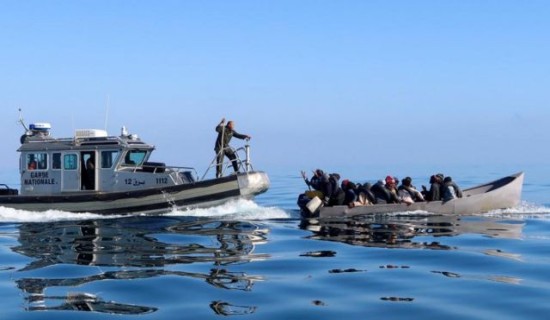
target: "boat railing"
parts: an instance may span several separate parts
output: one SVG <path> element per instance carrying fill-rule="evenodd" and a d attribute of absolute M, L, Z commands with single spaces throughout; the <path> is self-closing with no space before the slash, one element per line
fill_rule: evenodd
<path fill-rule="evenodd" d="M 176 166 L 168 166 L 163 163 L 153 162 L 146 162 L 139 166 L 125 166 L 126 170 L 129 168 L 133 172 L 146 172 L 155 174 L 166 173 L 167 171 L 172 172 L 176 172 L 179 176 L 183 175 L 189 178 L 193 181 L 197 181 L 199 176 L 197 171 L 194 167 Z M 177 184 L 179 182 L 173 181 Z"/>
<path fill-rule="evenodd" d="M 206 170 L 201 179 L 202 181 L 211 169 L 216 167 L 218 165 L 217 162 L 218 157 L 222 155 L 226 149 L 232 150 L 236 157 L 235 161 L 237 164 L 240 172 L 244 172 L 247 173 L 253 170 L 252 164 L 250 159 L 250 148 L 249 139 L 245 139 L 246 143 L 242 146 L 238 148 L 228 147 L 219 151 L 214 158 Z M 228 168 L 232 168 L 232 161 L 227 159 L 224 155 L 223 159 L 221 176 L 225 176 L 225 172 Z"/>

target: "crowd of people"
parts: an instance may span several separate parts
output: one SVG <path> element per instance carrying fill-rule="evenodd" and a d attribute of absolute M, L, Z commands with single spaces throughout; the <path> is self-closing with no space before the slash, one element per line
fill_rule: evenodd
<path fill-rule="evenodd" d="M 362 184 L 353 182 L 347 179 L 340 181 L 340 175 L 336 173 L 328 174 L 320 169 L 313 171 L 313 175 L 310 180 L 304 171 L 301 172 L 303 178 L 310 190 L 304 194 L 309 198 L 319 197 L 325 206 L 346 205 L 350 207 L 378 204 L 397 203 L 402 203 L 411 204 L 415 202 L 432 201 L 441 201 L 445 202 L 453 199 L 462 197 L 462 191 L 458 185 L 454 182 L 450 176 L 446 177 L 440 173 L 432 175 L 429 181 L 430 185 L 429 189 L 422 185 L 422 191 L 418 190 L 412 183 L 412 177 L 407 177 L 402 179 L 399 185 L 399 178 L 388 175 L 384 180 L 380 180 L 373 184 L 369 183 Z"/>

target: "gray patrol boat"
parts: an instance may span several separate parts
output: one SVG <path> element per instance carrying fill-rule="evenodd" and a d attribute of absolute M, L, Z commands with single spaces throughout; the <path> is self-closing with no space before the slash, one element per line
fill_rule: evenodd
<path fill-rule="evenodd" d="M 250 160 L 250 148 L 248 143 L 235 151 L 240 169 L 239 173 L 227 175 L 220 178 L 205 179 L 209 169 L 215 165 L 215 159 L 200 179 L 195 168 L 168 166 L 163 163 L 148 161 L 155 147 L 142 141 L 137 135 L 128 133 L 124 126 L 119 136 L 109 136 L 105 130 L 91 129 L 77 129 L 73 138 L 53 138 L 50 134 L 51 125 L 47 123 L 34 123 L 27 128 L 21 118 L 20 122 L 27 132 L 21 137 L 20 156 L 20 189 L 13 189 L 4 184 L 0 191 L 0 206 L 35 211 L 60 210 L 70 212 L 85 212 L 103 214 L 151 214 L 167 212 L 180 209 L 213 206 L 221 204 L 229 200 L 241 198 L 249 199 L 268 190 L 270 182 L 266 172 L 253 170 Z M 225 170 L 231 163 L 223 163 Z"/>

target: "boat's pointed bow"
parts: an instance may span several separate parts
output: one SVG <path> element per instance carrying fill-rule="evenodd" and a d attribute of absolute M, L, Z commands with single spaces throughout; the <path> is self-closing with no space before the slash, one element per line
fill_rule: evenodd
<path fill-rule="evenodd" d="M 512 207 L 514 207 L 520 204 L 523 186 L 524 178 L 524 172 L 520 172 L 511 176 L 516 178 L 514 179 L 511 187 L 512 191 L 511 190 L 512 194 L 511 196 L 513 200 L 514 198 L 514 202 Z"/>
<path fill-rule="evenodd" d="M 238 181 L 241 194 L 244 197 L 251 198 L 268 190 L 270 186 L 270 181 L 268 175 L 264 172 L 260 171 L 256 171 L 238 175 Z"/>

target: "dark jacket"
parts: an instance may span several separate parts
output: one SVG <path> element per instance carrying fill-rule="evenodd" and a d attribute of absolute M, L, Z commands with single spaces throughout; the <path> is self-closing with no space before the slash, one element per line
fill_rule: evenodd
<path fill-rule="evenodd" d="M 442 185 L 438 182 L 433 182 L 431 185 L 430 189 L 426 196 L 426 200 L 429 201 L 437 201 L 441 200 L 441 193 Z"/>
<path fill-rule="evenodd" d="M 430 184 L 430 188 L 428 192 L 423 185 L 424 192 L 423 192 L 425 200 L 428 201 L 438 201 L 442 199 L 443 186 L 443 182 L 441 177 L 438 175 L 432 175 L 430 178 L 429 182 Z"/>
<path fill-rule="evenodd" d="M 364 185 L 359 184 L 356 192 L 357 194 L 358 195 L 362 193 L 364 194 L 370 203 L 375 204 L 377 203 L 376 198 L 374 194 L 371 190 L 372 186 L 371 184 L 367 182 L 368 183 L 362 184 Z"/>
<path fill-rule="evenodd" d="M 330 186 L 328 185 L 329 183 L 329 177 L 321 171 L 318 175 L 314 175 L 311 179 L 312 180 L 305 180 L 306 184 L 307 184 L 312 187 L 316 190 L 321 192 L 325 195 L 331 193 Z"/>
<path fill-rule="evenodd" d="M 214 129 L 218 132 L 218 137 L 217 137 L 214 150 L 217 152 L 229 146 L 229 143 L 232 137 L 235 137 L 239 139 L 244 139 L 248 136 L 247 135 L 241 134 L 233 130 L 228 127 L 221 124 Z M 222 135 L 223 137 L 223 142 L 222 139 Z"/>
<path fill-rule="evenodd" d="M 330 174 L 328 180 L 326 184 L 326 191 L 324 192 L 325 196 L 325 202 L 327 202 L 329 206 L 340 205 L 344 204 L 345 197 L 345 193 L 341 188 L 339 184 L 339 178 L 340 178 L 339 174 L 334 173 Z"/>
<path fill-rule="evenodd" d="M 342 184 L 341 187 L 345 195 L 344 200 L 344 205 L 349 205 L 357 200 L 357 186 L 352 182 L 348 182 L 346 185 Z"/>
<path fill-rule="evenodd" d="M 378 204 L 385 203 L 399 203 L 399 199 L 398 199 L 396 194 L 386 187 L 382 181 L 379 181 L 371 187 L 371 191 L 374 195 L 376 199 L 376 203 Z"/>

